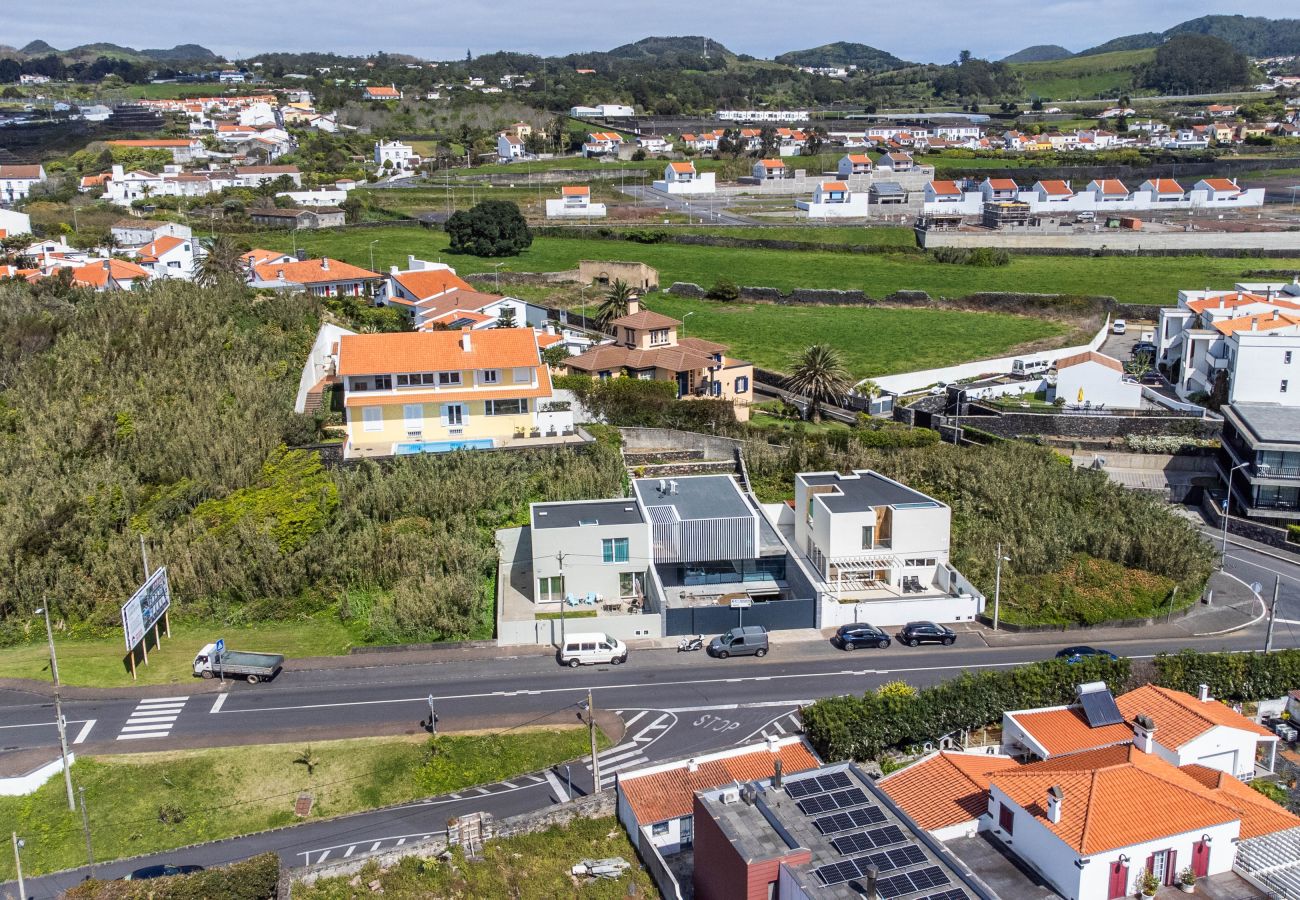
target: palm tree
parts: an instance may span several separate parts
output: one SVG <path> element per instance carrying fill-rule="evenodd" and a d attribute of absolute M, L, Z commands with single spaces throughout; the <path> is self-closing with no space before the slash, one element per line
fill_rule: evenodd
<path fill-rule="evenodd" d="M 814 424 L 821 421 L 821 404 L 839 402 L 852 388 L 852 379 L 837 350 L 826 344 L 813 344 L 794 357 L 792 371 L 783 384 L 787 390 L 809 401 L 809 418 Z"/>
<path fill-rule="evenodd" d="M 298 756 L 294 760 L 295 764 L 303 765 L 307 769 L 309 776 L 314 775 L 314 769 L 322 763 L 319 755 L 315 753 L 311 745 L 309 744 L 299 752 Z"/>
<path fill-rule="evenodd" d="M 616 279 L 611 285 L 597 310 L 596 319 L 599 326 L 603 329 L 612 321 L 627 314 L 629 301 L 634 295 L 631 286 L 621 279 Z"/>
<path fill-rule="evenodd" d="M 229 235 L 218 235 L 203 241 L 204 255 L 195 263 L 195 279 L 201 286 L 211 287 L 228 280 L 243 280 L 245 269 L 243 258 L 239 247 Z"/>

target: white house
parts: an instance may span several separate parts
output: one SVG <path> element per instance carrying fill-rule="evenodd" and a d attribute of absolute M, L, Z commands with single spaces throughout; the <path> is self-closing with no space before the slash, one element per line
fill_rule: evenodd
<path fill-rule="evenodd" d="M 191 280 L 194 274 L 196 258 L 196 247 L 194 241 L 187 237 L 160 236 L 135 250 L 133 254 L 135 262 L 156 278 Z"/>
<path fill-rule="evenodd" d="M 548 218 L 565 217 L 590 218 L 604 218 L 607 213 L 605 204 L 591 203 L 589 186 L 562 186 L 560 199 L 546 199 L 546 214 Z"/>
<path fill-rule="evenodd" d="M 870 156 L 865 153 L 854 154 L 850 153 L 842 157 L 838 163 L 838 174 L 840 178 L 847 178 L 854 175 L 869 175 L 872 170 L 872 161 Z"/>
<path fill-rule="evenodd" d="M 46 174 L 42 165 L 0 165 L 0 203 L 10 204 L 26 198 L 34 186 L 46 182 Z"/>
<path fill-rule="evenodd" d="M 639 148 L 650 154 L 667 153 L 672 150 L 672 145 L 671 141 L 656 135 L 646 135 L 638 138 L 636 143 Z"/>
<path fill-rule="evenodd" d="M 663 178 L 652 183 L 653 189 L 670 194 L 703 194 L 712 193 L 716 190 L 714 173 L 698 173 L 693 162 L 670 162 L 665 168 Z"/>
<path fill-rule="evenodd" d="M 845 181 L 827 181 L 819 184 L 815 190 L 811 201 L 803 200 L 796 201 L 796 208 L 805 212 L 809 218 L 830 218 L 863 217 L 868 216 L 868 206 L 869 194 L 865 192 L 853 192 Z"/>
<path fill-rule="evenodd" d="M 497 151 L 499 159 L 506 162 L 523 158 L 526 154 L 524 140 L 515 135 L 503 132 L 497 135 Z"/>
<path fill-rule="evenodd" d="M 764 159 L 755 163 L 752 169 L 752 176 L 761 181 L 785 179 L 793 177 L 793 171 L 781 159 Z"/>
<path fill-rule="evenodd" d="M 190 226 L 180 223 L 127 218 L 119 221 L 111 226 L 110 233 L 120 247 L 129 248 L 140 247 L 162 237 L 182 238 L 188 240 L 193 236 Z"/>
<path fill-rule="evenodd" d="M 0 209 L 0 238 L 17 235 L 31 233 L 31 223 L 29 215 L 11 210 Z"/>
<path fill-rule="evenodd" d="M 530 504 L 530 526 L 533 577 L 532 598 L 535 604 L 559 604 L 571 597 L 585 598 L 592 594 L 610 600 L 636 596 L 644 591 L 646 572 L 653 560 L 651 548 L 651 526 L 640 505 L 634 497 L 605 500 L 585 500 Z"/>
<path fill-rule="evenodd" d="M 591 132 L 583 146 L 583 154 L 588 157 L 612 154 L 617 154 L 622 144 L 623 139 L 621 135 L 615 132 Z"/>
<path fill-rule="evenodd" d="M 1129 200 L 1130 192 L 1127 187 L 1120 179 L 1093 179 L 1084 190 L 1092 194 L 1097 205 L 1121 203 Z"/>
<path fill-rule="evenodd" d="M 1138 191 L 1149 193 L 1154 204 L 1160 204 L 1184 200 L 1185 192 L 1181 185 L 1174 179 L 1155 178 L 1146 180 L 1139 186 Z"/>
<path fill-rule="evenodd" d="M 374 161 L 376 166 L 397 171 L 414 169 L 418 167 L 421 159 L 411 146 L 396 140 L 386 141 L 375 142 L 374 149 Z"/>
<path fill-rule="evenodd" d="M 835 472 L 797 473 L 792 515 L 781 512 L 791 529 L 793 546 L 812 575 L 822 599 L 822 627 L 864 619 L 879 626 L 898 625 L 917 619 L 952 622 L 972 620 L 980 610 L 982 598 L 949 562 L 951 510 L 945 504 L 873 471 L 859 470 L 845 476 Z"/>
<path fill-rule="evenodd" d="M 1125 374 L 1123 364 L 1118 360 L 1095 351 L 1088 351 L 1057 360 L 1055 398 L 1062 399 L 1071 407 L 1126 409 L 1138 409 L 1142 406 L 1141 386 L 1137 378 Z"/>
<path fill-rule="evenodd" d="M 1193 187 L 1193 191 L 1205 191 L 1208 195 L 1208 199 L 1216 201 L 1231 200 L 1244 193 L 1235 180 L 1226 178 L 1211 178 L 1198 180 Z"/>
<path fill-rule="evenodd" d="M 1034 184 L 1032 190 L 1035 194 L 1040 204 L 1051 206 L 1055 204 L 1069 203 L 1075 195 L 1068 181 L 1058 180 L 1040 180 Z"/>
<path fill-rule="evenodd" d="M 979 186 L 985 202 L 1012 201 L 1017 200 L 1021 189 L 1013 179 L 987 177 Z"/>
<path fill-rule="evenodd" d="M 911 153 L 902 152 L 887 152 L 876 161 L 876 168 L 896 172 L 910 172 L 916 167 Z"/>
<path fill-rule="evenodd" d="M 965 197 L 961 188 L 955 181 L 944 180 L 942 181 L 931 181 L 926 184 L 924 191 L 924 203 L 929 204 L 961 203 Z"/>

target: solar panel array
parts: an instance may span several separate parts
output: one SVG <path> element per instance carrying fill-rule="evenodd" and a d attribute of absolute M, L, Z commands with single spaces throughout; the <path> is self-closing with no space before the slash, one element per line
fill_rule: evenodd
<path fill-rule="evenodd" d="M 785 781 L 785 788 L 787 795 L 797 800 L 811 795 L 825 793 L 835 790 L 852 787 L 852 781 L 845 772 L 840 771 L 829 774 L 795 780 Z"/>
<path fill-rule="evenodd" d="M 882 900 L 886 900 L 950 884 L 951 880 L 940 866 L 931 866 L 926 868 L 878 880 L 876 887 Z"/>
<path fill-rule="evenodd" d="M 923 852 L 917 846 L 906 846 L 823 866 L 815 870 L 815 874 L 828 886 L 867 875 L 868 867 L 873 866 L 881 873 L 924 862 L 926 858 Z"/>
<path fill-rule="evenodd" d="M 1119 710 L 1115 700 L 1109 689 L 1104 688 L 1099 690 L 1080 692 L 1079 697 L 1085 716 L 1090 727 L 1099 727 L 1124 723 L 1124 718 Z"/>
<path fill-rule="evenodd" d="M 906 838 L 898 825 L 888 825 L 883 827 L 835 839 L 832 843 L 837 852 L 846 855 L 889 846 L 904 842 Z"/>
<path fill-rule="evenodd" d="M 878 824 L 885 821 L 886 817 L 882 810 L 874 806 L 869 806 L 815 819 L 813 825 L 823 834 L 833 834 L 855 828 Z"/>
<path fill-rule="evenodd" d="M 804 815 L 813 815 L 841 809 L 845 809 L 867 803 L 868 799 L 865 793 L 862 789 L 854 787 L 837 792 L 810 796 L 798 803 L 799 808 Z"/>
<path fill-rule="evenodd" d="M 968 895 L 962 889 L 951 889 L 938 893 L 929 895 L 921 900 L 969 900 Z"/>

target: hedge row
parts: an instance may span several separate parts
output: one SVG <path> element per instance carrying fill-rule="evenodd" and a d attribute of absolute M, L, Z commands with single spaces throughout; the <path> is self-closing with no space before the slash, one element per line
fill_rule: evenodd
<path fill-rule="evenodd" d="M 877 758 L 886 748 L 904 748 L 938 740 L 942 736 L 999 722 L 1004 711 L 1065 704 L 1074 700 L 1078 683 L 1105 680 L 1114 692 L 1121 690 L 1131 672 L 1128 659 L 1089 658 L 1074 664 L 1054 659 L 1005 671 L 965 671 L 957 678 L 914 691 L 886 690 L 869 692 L 860 696 L 848 695 L 817 701 L 804 709 L 805 732 L 822 757 L 829 760 Z"/>
<path fill-rule="evenodd" d="M 1200 684 L 1207 684 L 1211 696 L 1218 699 L 1237 702 L 1279 698 L 1300 686 L 1300 649 L 1287 649 L 1266 654 L 1254 653 L 1199 653 L 1188 649 L 1176 654 L 1161 654 L 1154 662 L 1156 675 L 1153 683 L 1196 696 Z"/>
<path fill-rule="evenodd" d="M 69 900 L 272 900 L 276 897 L 280 866 L 279 857 L 274 853 L 266 853 L 231 865 L 190 874 L 140 881 L 110 881 L 88 880 L 67 891 L 63 896 Z"/>

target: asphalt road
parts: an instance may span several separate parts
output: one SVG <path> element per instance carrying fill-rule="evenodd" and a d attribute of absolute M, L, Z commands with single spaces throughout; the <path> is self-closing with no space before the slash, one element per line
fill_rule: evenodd
<path fill-rule="evenodd" d="M 703 224 L 736 225 L 748 225 L 753 224 L 748 218 L 729 212 L 730 198 L 726 195 L 672 195 L 663 193 L 648 186 L 627 184 L 620 189 L 627 195 L 654 206 L 661 206 L 666 210 L 690 215 L 692 222 Z"/>

